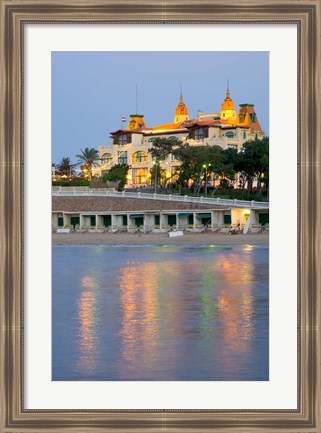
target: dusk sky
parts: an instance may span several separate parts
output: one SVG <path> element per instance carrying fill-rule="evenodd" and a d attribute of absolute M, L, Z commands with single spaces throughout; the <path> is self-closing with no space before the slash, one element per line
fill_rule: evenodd
<path fill-rule="evenodd" d="M 269 136 L 269 52 L 129 52 L 52 52 L 52 161 L 58 164 L 63 157 L 70 157 L 72 162 L 77 162 L 75 155 L 80 153 L 80 149 L 89 148 L 110 144 L 110 133 L 120 128 L 122 115 L 126 118 L 126 123 L 121 124 L 126 127 L 130 114 L 136 114 L 136 85 L 137 87 L 137 112 L 143 114 L 147 127 L 173 122 L 175 109 L 179 101 L 181 85 L 184 101 L 189 111 L 189 118 L 196 118 L 198 109 L 206 114 L 220 111 L 225 96 L 228 79 L 232 99 L 237 113 L 240 103 L 253 103 L 264 134 Z"/>

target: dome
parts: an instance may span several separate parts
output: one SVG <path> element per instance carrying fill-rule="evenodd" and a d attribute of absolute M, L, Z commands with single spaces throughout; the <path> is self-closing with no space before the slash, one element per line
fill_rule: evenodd
<path fill-rule="evenodd" d="M 174 123 L 177 124 L 181 123 L 189 119 L 188 114 L 188 109 L 184 103 L 182 93 L 180 96 L 180 101 L 176 108 L 175 113 L 174 119 Z"/>
<path fill-rule="evenodd" d="M 228 86 L 226 92 L 226 97 L 223 102 L 221 108 L 221 114 L 220 118 L 223 120 L 233 121 L 236 119 L 235 106 L 230 96 L 230 91 Z"/>
<path fill-rule="evenodd" d="M 229 88 L 227 88 L 226 95 L 226 97 L 223 103 L 222 104 L 222 111 L 227 110 L 235 110 L 235 106 L 233 102 L 230 97 L 230 92 Z"/>
<path fill-rule="evenodd" d="M 144 115 L 138 114 L 133 114 L 131 115 L 130 116 L 130 120 L 127 126 L 127 129 L 130 130 L 138 129 L 142 128 L 146 128 L 146 125 L 144 119 Z"/>

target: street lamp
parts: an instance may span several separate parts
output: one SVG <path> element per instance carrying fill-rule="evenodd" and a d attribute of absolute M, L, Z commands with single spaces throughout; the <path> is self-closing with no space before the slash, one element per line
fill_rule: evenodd
<path fill-rule="evenodd" d="M 211 166 L 210 162 L 209 164 L 203 164 L 203 168 L 206 170 L 204 170 L 205 172 L 205 197 L 207 197 L 207 168 Z"/>
<path fill-rule="evenodd" d="M 154 192 L 156 195 L 157 189 L 157 159 L 153 162 L 155 166 L 154 173 Z"/>

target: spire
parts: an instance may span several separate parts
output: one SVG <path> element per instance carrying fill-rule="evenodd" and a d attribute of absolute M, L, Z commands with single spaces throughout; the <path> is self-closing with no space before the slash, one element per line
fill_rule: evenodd
<path fill-rule="evenodd" d="M 182 83 L 180 83 L 180 104 L 183 104 L 183 100 L 182 89 Z"/>
<path fill-rule="evenodd" d="M 229 84 L 229 80 L 227 80 L 227 83 L 226 96 L 222 104 L 221 112 L 220 116 L 221 120 L 224 120 L 231 124 L 234 124 L 235 119 L 236 119 L 235 106 L 231 98 L 230 93 Z"/>
<path fill-rule="evenodd" d="M 227 86 L 226 95 L 226 99 L 231 99 L 230 96 L 229 81 L 227 78 Z"/>

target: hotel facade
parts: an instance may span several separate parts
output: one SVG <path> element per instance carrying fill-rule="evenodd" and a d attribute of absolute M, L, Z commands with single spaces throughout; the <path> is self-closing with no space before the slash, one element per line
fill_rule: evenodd
<path fill-rule="evenodd" d="M 100 165 L 94 169 L 93 174 L 101 176 L 109 171 L 115 164 L 128 164 L 130 168 L 127 179 L 127 187 L 132 188 L 149 186 L 151 182 L 151 171 L 154 164 L 153 158 L 149 150 L 156 138 L 174 138 L 183 143 L 187 143 L 191 146 L 198 146 L 205 145 L 212 146 L 217 145 L 224 149 L 233 148 L 240 152 L 244 142 L 263 138 L 264 134 L 262 130 L 253 103 L 243 103 L 239 105 L 238 114 L 235 110 L 235 105 L 231 97 L 229 88 L 227 88 L 225 98 L 218 113 L 205 114 L 198 111 L 198 119 L 190 119 L 188 109 L 183 100 L 182 93 L 174 113 L 173 123 L 164 124 L 151 127 L 146 126 L 143 114 L 131 114 L 126 129 L 118 129 L 110 134 L 111 143 L 106 146 L 98 146 Z M 160 166 L 164 171 L 169 181 L 175 179 L 173 176 L 180 166 L 180 161 L 175 159 L 174 155 L 170 154 L 166 159 L 160 162 Z"/>

